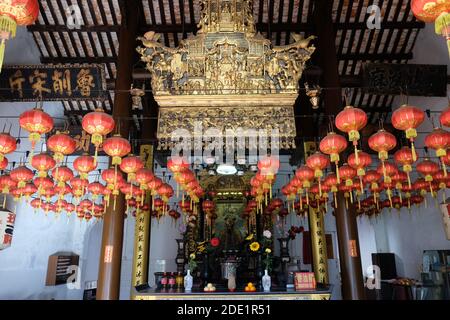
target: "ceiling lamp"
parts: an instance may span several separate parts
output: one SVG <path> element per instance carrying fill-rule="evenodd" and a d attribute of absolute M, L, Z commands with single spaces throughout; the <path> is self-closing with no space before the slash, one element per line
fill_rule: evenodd
<path fill-rule="evenodd" d="M 233 175 L 237 173 L 237 170 L 235 166 L 233 165 L 225 164 L 221 164 L 217 167 L 216 171 L 218 174 L 225 175 Z"/>
<path fill-rule="evenodd" d="M 15 37 L 17 26 L 25 26 L 33 24 L 37 19 L 39 12 L 39 5 L 37 0 L 6 0 L 0 2 L 0 73 L 3 64 L 6 42 L 8 40 Z"/>

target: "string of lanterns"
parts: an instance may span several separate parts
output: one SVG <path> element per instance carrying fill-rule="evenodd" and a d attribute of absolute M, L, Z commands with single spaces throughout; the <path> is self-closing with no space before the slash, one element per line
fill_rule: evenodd
<path fill-rule="evenodd" d="M 367 123 L 367 117 L 363 110 L 350 106 L 345 107 L 335 118 L 335 125 L 339 130 L 348 134 L 348 140 L 354 145 L 354 151 L 348 157 L 346 163 L 339 167 L 341 155 L 347 148 L 348 143 L 343 136 L 333 132 L 331 128 L 329 133 L 321 140 L 319 146 L 320 150 L 306 158 L 306 164 L 297 168 L 294 177 L 281 189 L 288 203 L 292 203 L 298 213 L 305 212 L 305 208 L 312 204 L 317 207 L 328 202 L 328 192 L 333 193 L 333 207 L 337 208 L 336 192 L 343 191 L 346 202 L 346 208 L 351 203 L 357 202 L 357 212 L 379 213 L 383 208 L 399 208 L 403 206 L 410 208 L 413 204 L 418 205 L 424 202 L 427 207 L 426 194 L 430 194 L 435 198 L 439 190 L 443 190 L 442 194 L 444 204 L 446 200 L 445 189 L 450 186 L 450 180 L 448 176 L 446 167 L 450 162 L 450 155 L 447 151 L 450 146 L 450 133 L 442 128 L 436 128 L 425 137 L 425 146 L 429 149 L 433 149 L 440 162 L 438 163 L 426 158 L 417 163 L 418 159 L 413 140 L 417 137 L 417 128 L 424 122 L 425 114 L 420 108 L 408 105 L 403 105 L 393 112 L 391 120 L 394 128 L 404 131 L 406 138 L 410 141 L 410 146 L 404 146 L 392 155 L 393 162 L 389 161 L 389 154 L 397 145 L 397 141 L 394 135 L 382 128 L 368 138 L 368 144 L 370 149 L 378 153 L 379 162 L 375 170 L 366 170 L 372 165 L 372 157 L 358 148 L 359 132 Z M 450 127 L 450 106 L 440 115 L 440 124 L 445 127 Z M 415 182 L 410 181 L 414 163 L 419 177 Z M 334 164 L 336 173 L 331 172 L 324 176 L 323 172 L 329 167 L 330 163 Z M 386 195 L 386 200 L 381 199 L 382 192 Z"/>
<path fill-rule="evenodd" d="M 91 135 L 91 142 L 95 147 L 95 155 L 84 154 L 75 158 L 73 165 L 75 172 L 65 164 L 65 158 L 74 154 L 76 147 L 76 141 L 66 132 L 57 131 L 47 139 L 46 144 L 49 151 L 35 154 L 35 148 L 42 136 L 52 131 L 54 127 L 53 119 L 39 107 L 21 113 L 19 120 L 20 127 L 28 132 L 31 147 L 31 151 L 27 163 L 21 163 L 10 172 L 0 176 L 0 188 L 3 195 L 3 208 L 6 204 L 6 196 L 11 194 L 16 202 L 25 199 L 36 210 L 40 209 L 46 213 L 53 212 L 58 215 L 62 212 L 66 212 L 70 216 L 73 212 L 80 218 L 88 221 L 92 218 L 101 219 L 110 203 L 112 195 L 115 209 L 117 196 L 121 193 L 125 195 L 127 207 L 126 212 L 132 209 L 147 211 L 152 210 L 158 215 L 168 213 L 173 219 L 178 219 L 179 215 L 175 210 L 169 211 L 168 203 L 174 192 L 171 186 L 154 175 L 150 169 L 144 168 L 144 164 L 141 158 L 130 153 L 132 149 L 128 140 L 116 135 L 106 138 L 117 127 L 112 116 L 99 109 L 85 115 L 82 120 L 82 128 Z M 0 136 L 0 170 L 5 170 L 9 162 L 5 156 L 14 152 L 17 148 L 16 139 L 6 132 L 2 132 Z M 95 182 L 90 182 L 88 178 L 97 168 L 98 164 L 97 159 L 99 146 L 111 159 L 111 167 L 101 171 L 99 175 L 105 183 L 100 182 L 98 177 Z M 199 190 L 189 189 L 191 199 L 198 199 L 202 195 Z M 152 205 L 145 204 L 145 194 L 148 190 L 152 196 Z"/>

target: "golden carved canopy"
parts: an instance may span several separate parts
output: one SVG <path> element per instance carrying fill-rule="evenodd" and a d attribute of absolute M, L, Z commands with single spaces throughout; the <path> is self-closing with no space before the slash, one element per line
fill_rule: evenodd
<path fill-rule="evenodd" d="M 163 149 L 170 148 L 171 131 L 182 128 L 193 132 L 194 124 L 200 121 L 204 129 L 214 127 L 220 130 L 241 128 L 268 130 L 268 137 L 274 128 L 279 130 L 280 148 L 293 148 L 296 133 L 293 106 L 298 94 L 299 81 L 306 62 L 315 50 L 314 46 L 309 44 L 314 36 L 304 39 L 301 35 L 293 34 L 294 43 L 284 46 L 272 46 L 271 42 L 257 33 L 252 15 L 253 0 L 200 0 L 202 9 L 198 34 L 182 41 L 178 48 L 167 48 L 159 42 L 160 36 L 151 31 L 139 38 L 144 46 L 136 48 L 152 77 L 152 89 L 154 96 L 160 107 L 158 130 L 158 138 Z"/>

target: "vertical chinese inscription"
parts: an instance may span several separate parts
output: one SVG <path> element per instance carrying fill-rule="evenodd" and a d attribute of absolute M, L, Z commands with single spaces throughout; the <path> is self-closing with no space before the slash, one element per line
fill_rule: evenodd
<path fill-rule="evenodd" d="M 324 220 L 323 213 L 320 209 L 315 209 L 310 206 L 309 213 L 309 220 L 311 237 L 312 247 L 313 263 L 315 276 L 318 283 L 329 284 L 328 269 L 328 260 L 327 253 L 326 240 L 324 226 Z"/>

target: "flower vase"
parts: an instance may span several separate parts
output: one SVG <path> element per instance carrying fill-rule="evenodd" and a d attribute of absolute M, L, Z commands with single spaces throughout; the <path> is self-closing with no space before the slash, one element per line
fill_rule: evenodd
<path fill-rule="evenodd" d="M 187 273 L 187 274 L 184 278 L 184 285 L 185 291 L 190 292 L 192 290 L 193 282 L 193 277 L 191 276 L 191 272 L 188 268 Z"/>
<path fill-rule="evenodd" d="M 270 292 L 271 286 L 271 277 L 269 276 L 268 271 L 266 268 L 265 271 L 263 278 L 262 276 L 262 285 L 265 293 L 266 292 Z"/>

